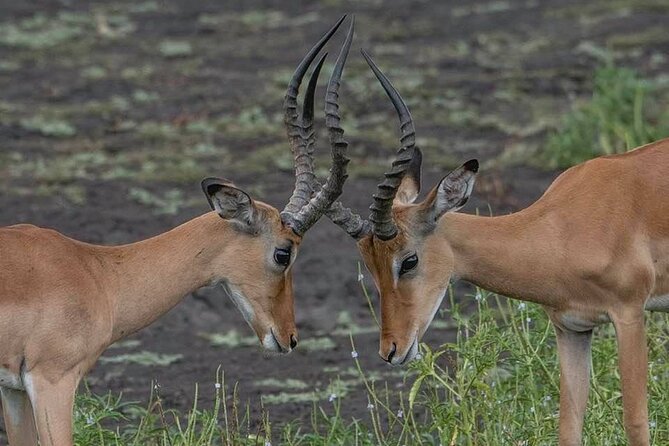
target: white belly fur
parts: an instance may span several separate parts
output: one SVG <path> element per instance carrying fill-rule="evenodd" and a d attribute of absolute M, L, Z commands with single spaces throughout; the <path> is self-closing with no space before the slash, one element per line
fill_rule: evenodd
<path fill-rule="evenodd" d="M 16 390 L 26 390 L 19 375 L 13 373 L 3 368 L 0 368 L 0 387 L 4 387 Z"/>
<path fill-rule="evenodd" d="M 654 311 L 669 312 L 669 295 L 663 295 L 661 296 L 657 296 L 649 298 L 646 303 L 645 309 L 649 311 Z"/>

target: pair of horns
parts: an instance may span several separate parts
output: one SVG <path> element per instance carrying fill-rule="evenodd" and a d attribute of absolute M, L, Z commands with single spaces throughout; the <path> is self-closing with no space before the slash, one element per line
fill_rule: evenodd
<path fill-rule="evenodd" d="M 293 193 L 281 214 L 283 220 L 297 235 L 302 235 L 324 214 L 354 238 L 359 239 L 372 233 L 383 240 L 389 240 L 397 236 L 397 228 L 392 217 L 392 204 L 404 175 L 421 159 L 420 152 L 415 145 L 415 128 L 408 108 L 398 92 L 376 65 L 367 52 L 361 50 L 363 56 L 386 92 L 394 106 L 400 121 L 400 147 L 390 169 L 374 195 L 370 218 L 366 220 L 342 205 L 337 199 L 341 195 L 344 183 L 347 177 L 346 168 L 350 160 L 346 156 L 348 145 L 344 138 L 344 131 L 341 127 L 338 102 L 338 92 L 343 70 L 353 38 L 354 24 L 352 20 L 327 86 L 325 102 L 326 126 L 331 147 L 332 165 L 326 182 L 321 186 L 315 176 L 313 155 L 315 140 L 313 126 L 315 90 L 319 74 L 327 53 L 319 59 L 309 81 L 302 108 L 301 117 L 298 112 L 297 97 L 301 81 L 318 54 L 347 17 L 343 16 L 311 49 L 299 64 L 290 81 L 284 101 L 284 118 L 295 166 L 295 185 Z"/>
<path fill-rule="evenodd" d="M 401 96 L 377 66 L 366 51 L 362 49 L 362 54 L 389 97 L 398 115 L 400 123 L 400 147 L 391 165 L 391 169 L 385 173 L 383 182 L 377 186 L 377 191 L 373 196 L 373 202 L 370 208 L 371 212 L 369 220 L 364 220 L 358 215 L 342 205 L 339 201 L 335 202 L 326 213 L 329 218 L 357 240 L 372 233 L 381 240 L 389 240 L 395 237 L 398 231 L 392 215 L 392 205 L 402 181 L 408 171 L 414 171 L 419 180 L 420 165 L 422 158 L 421 152 L 415 144 L 415 129 L 409 109 Z"/>
<path fill-rule="evenodd" d="M 323 54 L 317 63 L 311 75 L 304 98 L 301 115 L 298 111 L 297 99 L 299 87 L 305 74 L 321 50 L 347 17 L 343 16 L 311 49 L 297 67 L 290 81 L 284 100 L 284 119 L 291 148 L 294 157 L 295 175 L 295 186 L 291 197 L 281 214 L 282 219 L 297 235 L 303 235 L 333 204 L 341 194 L 347 175 L 346 170 L 349 160 L 346 155 L 348 144 L 343 138 L 343 130 L 340 126 L 340 120 L 338 102 L 338 91 L 343 70 L 352 42 L 354 30 L 354 19 L 351 23 L 327 86 L 325 111 L 326 115 L 326 125 L 330 139 L 332 162 L 329 176 L 324 184 L 320 187 L 314 173 L 314 162 L 313 158 L 315 135 L 313 130 L 314 102 L 315 91 L 319 74 L 327 54 Z"/>

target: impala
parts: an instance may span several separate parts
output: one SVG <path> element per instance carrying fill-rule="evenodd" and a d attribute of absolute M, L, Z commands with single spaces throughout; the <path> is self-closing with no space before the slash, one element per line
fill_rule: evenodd
<path fill-rule="evenodd" d="M 559 439 L 560 445 L 578 445 L 581 441 L 584 414 L 588 397 L 592 330 L 598 325 L 613 322 L 617 337 L 626 435 L 632 445 L 649 445 L 647 402 L 647 352 L 644 323 L 644 311 L 669 311 L 669 139 L 649 144 L 625 154 L 596 158 L 570 169 L 560 175 L 537 202 L 520 212 L 500 217 L 483 217 L 457 213 L 471 195 L 479 163 L 472 159 L 442 178 L 423 201 L 416 201 L 420 188 L 421 153 L 415 142 L 415 131 L 409 110 L 391 83 L 363 50 L 363 54 L 394 105 L 401 123 L 401 144 L 395 160 L 373 198 L 368 222 L 336 202 L 327 214 L 357 241 L 357 246 L 380 295 L 382 319 L 379 354 L 391 364 L 403 364 L 416 357 L 419 342 L 440 305 L 451 278 L 461 278 L 485 289 L 519 299 L 543 305 L 555 328 L 560 364 L 560 416 Z"/>
<path fill-rule="evenodd" d="M 340 194 L 346 177 L 346 145 L 338 142 L 342 131 L 339 127 L 337 95 L 340 79 L 353 36 L 352 22 L 328 84 L 326 106 L 328 131 L 332 137 L 332 168 L 326 183 L 317 191 L 312 188 L 313 173 L 305 169 L 303 151 L 312 154 L 312 146 L 301 146 L 302 136 L 312 134 L 314 92 L 325 55 L 320 58 L 311 75 L 300 116 L 297 109 L 297 96 L 300 83 L 312 62 L 343 21 L 344 16 L 309 52 L 298 66 L 289 84 L 284 103 L 285 118 L 291 149 L 294 153 L 296 182 L 291 198 L 282 212 L 249 196 L 226 180 L 211 177 L 203 180 L 202 187 L 213 211 L 187 222 L 171 231 L 141 242 L 115 247 L 86 244 L 66 237 L 55 231 L 28 225 L 17 225 L 0 229 L 0 385 L 5 424 L 11 445 L 60 445 L 72 444 L 72 414 L 75 391 L 82 377 L 109 345 L 151 323 L 177 304 L 188 293 L 204 285 L 220 282 L 255 332 L 265 349 L 288 354 L 298 343 L 294 318 L 291 268 L 303 236 Z"/>

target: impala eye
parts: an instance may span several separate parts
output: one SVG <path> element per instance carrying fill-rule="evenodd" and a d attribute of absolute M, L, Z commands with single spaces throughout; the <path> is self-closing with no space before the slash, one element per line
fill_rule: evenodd
<path fill-rule="evenodd" d="M 291 251 L 288 249 L 280 248 L 276 248 L 274 254 L 274 259 L 276 263 L 282 266 L 288 266 L 290 262 L 291 258 Z"/>
<path fill-rule="evenodd" d="M 418 262 L 418 258 L 416 254 L 413 254 L 402 261 L 402 262 L 399 273 L 400 276 L 412 270 L 417 266 Z"/>

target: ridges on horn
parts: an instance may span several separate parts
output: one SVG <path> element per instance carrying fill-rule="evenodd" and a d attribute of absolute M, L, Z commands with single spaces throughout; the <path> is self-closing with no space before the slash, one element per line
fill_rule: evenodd
<path fill-rule="evenodd" d="M 362 54 L 394 105 L 400 121 L 400 146 L 390 171 L 386 172 L 384 181 L 378 185 L 377 193 L 373 195 L 374 202 L 370 207 L 371 212 L 370 219 L 373 225 L 374 235 L 383 240 L 389 240 L 397 236 L 397 229 L 392 216 L 392 204 L 404 176 L 409 169 L 416 154 L 415 137 L 415 129 L 410 112 L 401 96 L 386 77 L 376 65 L 367 52 L 363 49 Z"/>
<path fill-rule="evenodd" d="M 298 212 L 303 206 L 307 204 L 313 192 L 312 183 L 314 179 L 313 168 L 313 158 L 310 154 L 314 146 L 308 144 L 308 135 L 311 131 L 311 125 L 308 121 L 313 121 L 313 98 L 318 76 L 326 54 L 320 59 L 311 77 L 305 97 L 305 105 L 309 104 L 309 97 L 312 103 L 310 117 L 308 107 L 303 107 L 302 120 L 300 120 L 297 105 L 297 98 L 301 82 L 311 64 L 321 50 L 346 18 L 345 14 L 310 50 L 297 67 L 289 83 L 284 100 L 284 120 L 290 145 L 294 158 L 296 180 L 294 190 L 282 213 L 283 220 L 290 220 L 292 215 Z"/>
<path fill-rule="evenodd" d="M 392 211 L 392 205 L 404 176 L 409 172 L 420 181 L 420 168 L 421 156 L 420 151 L 415 144 L 415 129 L 411 115 L 408 108 L 400 95 L 387 78 L 378 68 L 366 51 L 361 50 L 362 54 L 394 105 L 400 121 L 400 146 L 390 171 L 385 173 L 385 179 L 378 187 L 377 193 L 373 195 L 374 202 L 370 207 L 371 211 L 370 220 L 364 220 L 357 214 L 346 208 L 338 201 L 333 204 L 326 214 L 332 221 L 341 227 L 350 235 L 357 240 L 373 232 L 379 238 L 383 240 L 389 240 L 397 236 L 397 228 L 393 220 Z"/>
<path fill-rule="evenodd" d="M 321 188 L 301 210 L 293 216 L 294 229 L 298 233 L 303 232 L 314 224 L 330 207 L 341 194 L 343 189 L 343 184 L 348 176 L 346 170 L 349 160 L 346 155 L 348 144 L 343 137 L 343 129 L 339 126 L 340 120 L 338 102 L 338 91 L 343 70 L 352 42 L 354 31 L 354 20 L 353 18 L 331 75 L 326 92 L 326 123 L 330 138 L 332 164 L 328 178 Z"/>
<path fill-rule="evenodd" d="M 343 137 L 343 130 L 339 125 L 338 102 L 338 90 L 343 69 L 352 42 L 354 29 L 353 19 L 329 81 L 326 96 L 326 124 L 331 137 L 332 168 L 325 183 L 321 188 L 315 177 L 313 155 L 315 136 L 313 131 L 314 99 L 317 80 L 325 55 L 318 62 L 311 76 L 304 99 L 301 119 L 297 110 L 297 96 L 300 83 L 310 64 L 346 17 L 345 15 L 321 39 L 309 52 L 298 66 L 287 90 L 284 106 L 286 126 L 295 161 L 296 180 L 294 192 L 281 214 L 283 221 L 291 227 L 296 234 L 302 235 L 316 222 L 341 194 L 344 183 L 347 177 L 346 168 L 349 160 L 346 156 L 347 144 Z"/>

